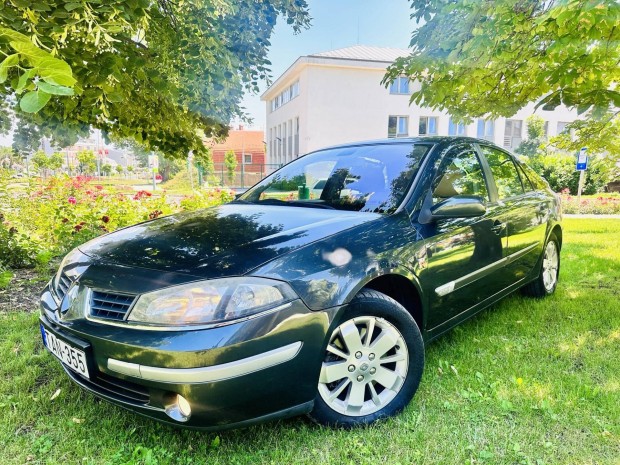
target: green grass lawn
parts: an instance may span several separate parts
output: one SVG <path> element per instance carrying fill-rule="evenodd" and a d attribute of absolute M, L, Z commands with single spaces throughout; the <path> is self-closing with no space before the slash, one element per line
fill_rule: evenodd
<path fill-rule="evenodd" d="M 428 347 L 425 373 L 418 393 L 402 415 L 367 428 L 350 431 L 327 429 L 300 418 L 217 434 L 173 429 L 100 401 L 71 384 L 56 360 L 42 348 L 36 314 L 0 314 L 0 464 L 44 463 L 49 464 L 191 464 L 287 464 L 291 463 L 378 464 L 620 464 L 620 220 L 614 220 L 566 219 L 560 284 L 554 297 L 537 301 L 514 294 Z"/>

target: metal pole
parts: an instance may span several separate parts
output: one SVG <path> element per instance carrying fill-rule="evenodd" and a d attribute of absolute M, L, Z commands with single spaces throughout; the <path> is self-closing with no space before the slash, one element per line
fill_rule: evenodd
<path fill-rule="evenodd" d="M 585 170 L 581 170 L 580 173 L 579 181 L 578 186 L 578 212 L 580 212 L 581 208 L 581 199 L 582 191 L 585 179 Z"/>

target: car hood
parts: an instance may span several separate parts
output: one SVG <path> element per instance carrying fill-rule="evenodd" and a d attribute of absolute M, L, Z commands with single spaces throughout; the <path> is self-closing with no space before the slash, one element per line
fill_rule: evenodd
<path fill-rule="evenodd" d="M 303 207 L 251 205 L 233 203 L 198 211 L 181 213 L 146 222 L 114 232 L 93 240 L 79 247 L 80 251 L 96 261 L 121 265 L 184 273 L 209 278 L 243 274 L 277 257 L 316 241 L 360 224 L 380 218 L 380 214 L 351 212 Z"/>

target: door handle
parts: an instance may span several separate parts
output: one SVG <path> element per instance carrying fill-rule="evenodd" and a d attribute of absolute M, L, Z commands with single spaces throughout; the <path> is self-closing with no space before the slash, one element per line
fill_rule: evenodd
<path fill-rule="evenodd" d="M 499 235 L 503 233 L 503 232 L 506 228 L 507 224 L 506 222 L 502 222 L 498 220 L 495 220 L 491 229 L 495 234 Z"/>

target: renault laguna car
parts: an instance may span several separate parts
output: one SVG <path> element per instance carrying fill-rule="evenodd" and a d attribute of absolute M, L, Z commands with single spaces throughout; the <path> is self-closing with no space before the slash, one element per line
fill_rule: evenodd
<path fill-rule="evenodd" d="M 73 381 L 95 395 L 146 416 L 180 426 L 209 429 L 237 427 L 261 421 L 307 413 L 319 423 L 346 427 L 366 424 L 401 411 L 416 392 L 423 372 L 425 344 L 517 289 L 539 298 L 555 292 L 562 241 L 560 202 L 543 179 L 509 153 L 486 141 L 468 138 L 426 137 L 350 144 L 321 150 L 301 157 L 276 171 L 227 205 L 155 219 L 102 236 L 70 252 L 42 294 L 40 322 L 43 341 Z"/>

